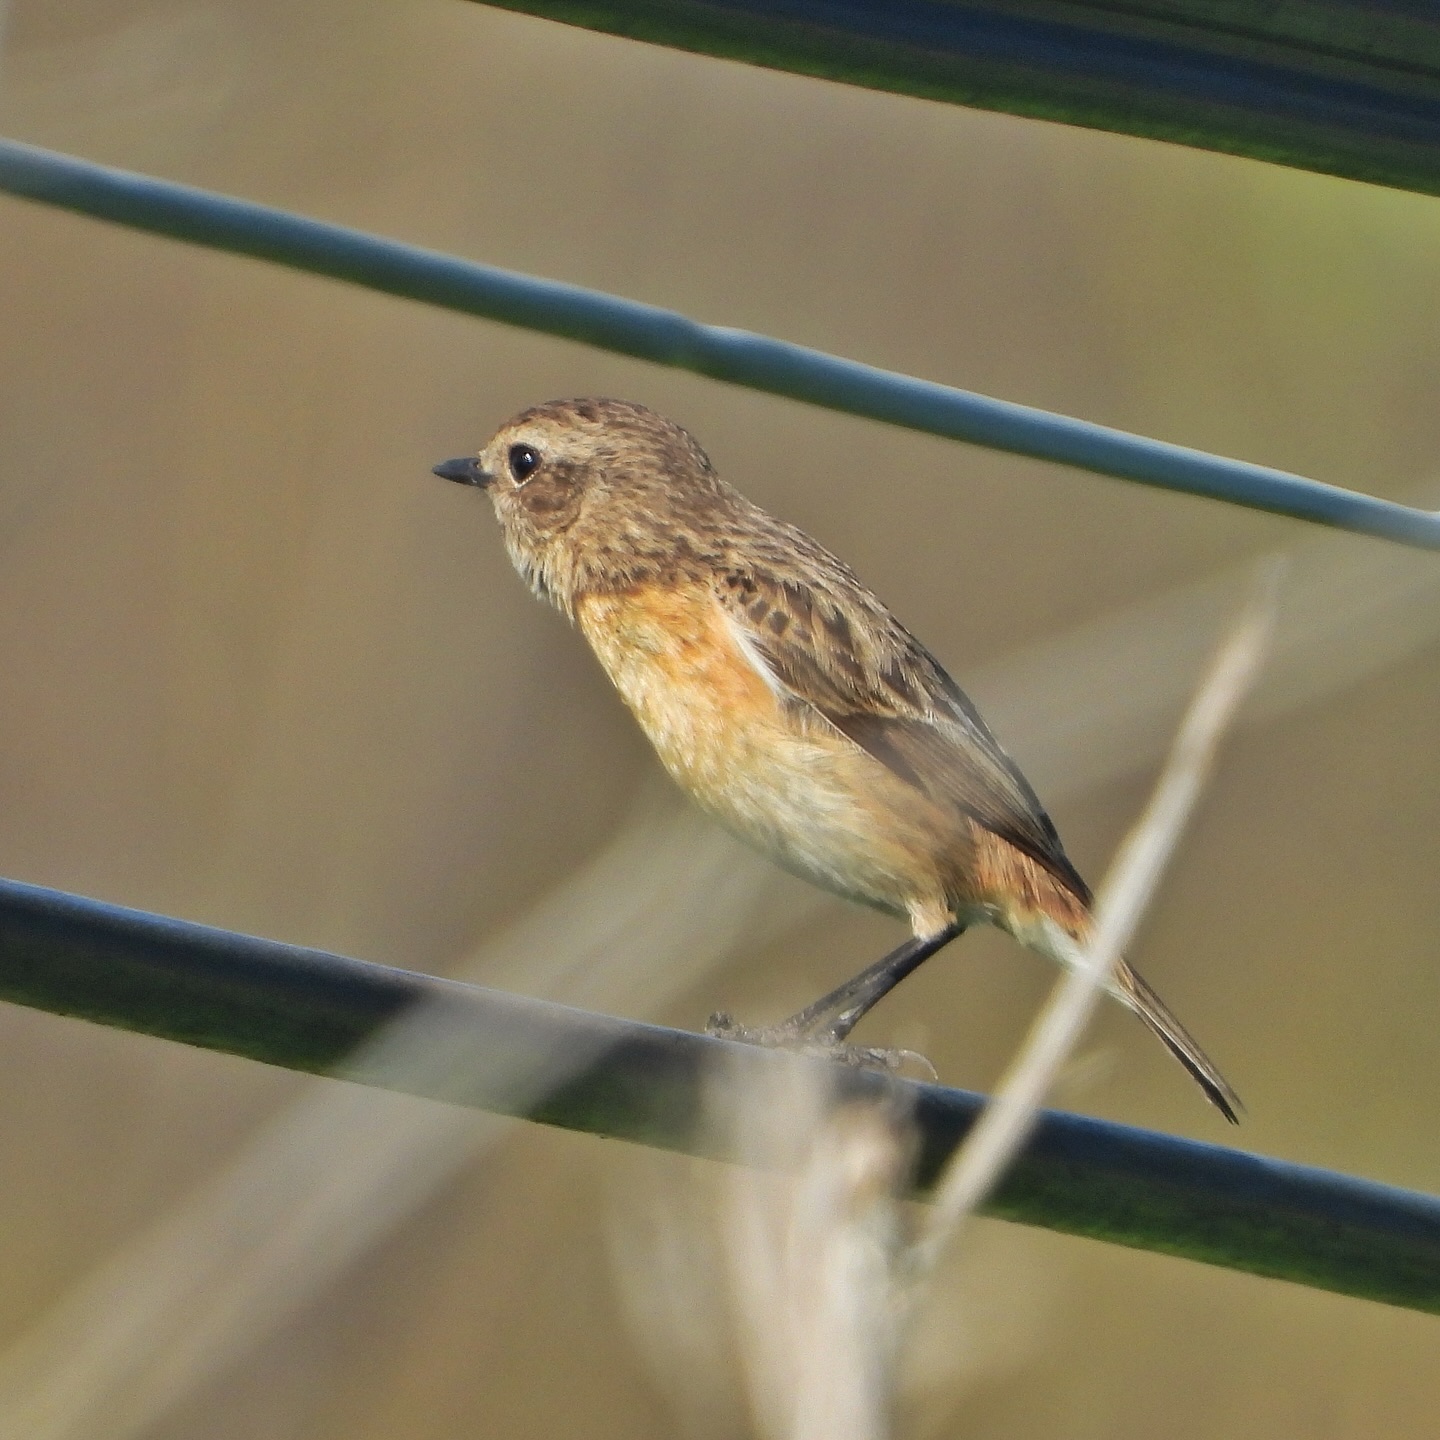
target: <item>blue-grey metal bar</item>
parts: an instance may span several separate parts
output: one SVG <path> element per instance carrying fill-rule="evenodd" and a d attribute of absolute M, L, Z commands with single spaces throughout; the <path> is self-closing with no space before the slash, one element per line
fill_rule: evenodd
<path fill-rule="evenodd" d="M 0 141 L 0 191 L 222 251 L 241 254 L 704 375 L 714 379 L 929 433 L 1167 489 L 1226 501 L 1427 549 L 1440 549 L 1440 515 L 1288 474 L 887 371 L 761 335 L 703 324 L 671 311 L 583 288 L 506 271 L 274 209 L 8 141 Z"/>
<path fill-rule="evenodd" d="M 972 1124 L 984 1098 L 968 1092 L 912 1083 L 393 969 L 128 909 L 14 881 L 0 880 L 0 999 L 313 1073 L 335 1073 L 369 1084 L 685 1152 L 724 1156 L 723 1144 L 703 1121 L 703 1092 L 718 1060 L 770 1069 L 780 1082 L 795 1064 L 822 1066 L 843 1092 L 890 1096 L 914 1118 L 921 1144 L 916 1186 L 926 1188 Z M 988 1209 L 1002 1217 L 1440 1314 L 1440 1199 L 1239 1151 L 1049 1111 Z M 387 1025 L 404 1017 L 412 1043 L 406 1047 L 364 1045 Z"/>

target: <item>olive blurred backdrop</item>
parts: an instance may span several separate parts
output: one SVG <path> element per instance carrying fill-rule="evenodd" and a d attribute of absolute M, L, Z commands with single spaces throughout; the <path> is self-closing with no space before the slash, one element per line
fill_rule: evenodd
<path fill-rule="evenodd" d="M 528 596 L 506 562 L 484 499 L 428 475 L 523 405 L 562 394 L 610 393 L 650 403 L 693 429 L 727 477 L 846 557 L 958 675 L 1001 673 L 1010 652 L 1102 619 L 1308 533 L 1294 524 L 915 436 L 340 286 L 0 199 L 0 873 L 385 962 L 448 972 L 611 840 L 656 766 L 578 638 Z M 1402 498 L 1436 479 L 1440 446 L 1440 206 L 1437 201 L 1175 148 L 860 91 L 662 51 L 451 0 L 13 1 L 0 54 L 0 133 L 543 275 L 575 281 L 967 387 Z M 1436 840 L 1440 811 L 1440 588 L 1416 602 L 1430 642 L 1238 732 L 1135 955 L 1248 1100 L 1246 1147 L 1440 1190 Z M 622 1315 L 612 1219 L 665 1170 L 592 1139 L 514 1127 L 292 1313 L 143 1424 L 145 1437 L 665 1436 L 678 1422 Z M 1433 1435 L 1440 1390 L 1435 1319 L 991 1222 L 926 1339 L 939 1380 L 906 1422 L 913 1433 L 948 1436 L 1392 1437 Z M 0 1346 L 20 1340 L 55 1302 L 316 1081 L 4 1006 L 0 1018 Z M 992 1083 L 1051 976 L 999 937 L 970 937 L 908 984 L 868 1024 L 873 1040 L 919 1044 L 953 1083 Z M 693 1027 L 714 1007 L 776 1015 L 894 942 L 896 926 L 781 882 L 771 902 L 809 921 L 735 953 L 655 1013 Z M 1062 1098 L 1098 1114 L 1218 1140 L 1232 1139 L 1138 1025 L 1106 1015 Z M 1096 877 L 1152 778 L 1151 755 L 1128 774 L 1056 791 L 1052 810 L 1081 869 Z M 1356 538 L 1332 553 L 1384 566 L 1417 563 Z M 1066 678 L 1059 673 L 1034 727 L 1064 730 Z M 1147 678 L 1119 665 L 1109 684 L 1121 711 Z"/>

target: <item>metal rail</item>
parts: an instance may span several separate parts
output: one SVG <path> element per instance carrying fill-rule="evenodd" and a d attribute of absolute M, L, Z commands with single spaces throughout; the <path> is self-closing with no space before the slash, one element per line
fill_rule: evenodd
<path fill-rule="evenodd" d="M 497 0 L 504 8 L 668 46 L 871 88 L 1165 140 L 1433 194 L 1440 193 L 1440 7 L 1431 0 L 1293 0 L 1281 5 L 1251 0 Z"/>
<path fill-rule="evenodd" d="M 667 310 L 596 291 L 507 271 L 248 202 L 0 139 L 0 191 L 145 231 L 270 262 L 708 376 L 714 379 L 921 431 L 1166 489 L 1230 502 L 1426 549 L 1440 549 L 1440 516 L 1254 464 L 1229 459 L 888 371 L 757 334 L 703 324 Z"/>
<path fill-rule="evenodd" d="M 912 1109 L 922 1145 L 916 1185 L 923 1191 L 960 1142 L 984 1101 L 973 1093 L 901 1081 L 381 966 L 119 907 L 19 882 L 0 880 L 0 999 L 301 1070 L 690 1153 L 723 1154 L 702 1119 L 702 1089 L 718 1058 L 759 1067 L 824 1066 L 840 1086 L 859 1093 L 891 1095 Z M 988 1209 L 996 1216 L 1440 1314 L 1440 1199 L 1325 1171 L 1069 1114 L 1049 1112 Z M 396 1020 L 409 1027 L 421 1065 L 401 1061 L 397 1047 L 365 1044 Z"/>

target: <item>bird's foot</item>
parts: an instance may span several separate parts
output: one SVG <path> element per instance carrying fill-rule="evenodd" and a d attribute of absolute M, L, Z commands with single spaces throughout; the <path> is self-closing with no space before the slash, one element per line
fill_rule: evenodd
<path fill-rule="evenodd" d="M 934 1066 L 923 1055 L 908 1049 L 860 1046 L 847 1043 L 844 1038 L 849 1029 L 837 1034 L 835 1026 L 802 1027 L 789 1021 L 771 1026 L 754 1027 L 743 1025 L 725 1011 L 711 1014 L 705 1029 L 711 1036 L 826 1058 L 855 1067 L 900 1074 L 910 1069 L 928 1082 L 937 1082 L 939 1078 Z"/>

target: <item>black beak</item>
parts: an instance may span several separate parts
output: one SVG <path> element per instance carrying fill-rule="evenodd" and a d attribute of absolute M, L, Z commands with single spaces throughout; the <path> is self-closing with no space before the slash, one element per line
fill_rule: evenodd
<path fill-rule="evenodd" d="M 485 488 L 493 478 L 481 468 L 476 457 L 471 456 L 447 460 L 433 467 L 433 473 L 442 478 L 462 484 Z"/>

